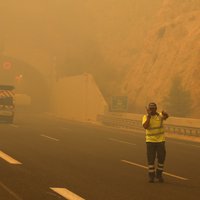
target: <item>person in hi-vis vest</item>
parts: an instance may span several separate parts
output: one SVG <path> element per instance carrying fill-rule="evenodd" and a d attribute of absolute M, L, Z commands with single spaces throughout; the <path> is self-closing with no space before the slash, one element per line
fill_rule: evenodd
<path fill-rule="evenodd" d="M 169 117 L 167 113 L 163 111 L 160 113 L 157 112 L 157 105 L 154 103 L 149 103 L 148 107 L 146 108 L 147 112 L 147 114 L 143 116 L 142 123 L 143 126 L 146 130 L 146 138 L 147 154 L 148 168 L 149 182 L 153 183 L 155 178 L 157 178 L 159 182 L 163 182 L 164 180 L 162 174 L 164 166 L 164 163 L 166 155 L 165 142 L 164 131 L 163 124 L 163 120 L 165 120 Z M 155 161 L 157 157 L 157 164 L 155 167 Z"/>

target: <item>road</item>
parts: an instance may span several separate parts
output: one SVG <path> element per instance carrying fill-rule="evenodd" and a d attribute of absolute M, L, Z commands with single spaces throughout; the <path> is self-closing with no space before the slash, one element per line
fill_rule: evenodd
<path fill-rule="evenodd" d="M 144 134 L 140 132 L 126 131 L 81 123 L 77 123 L 54 118 L 46 114 L 34 114 L 18 113 L 14 125 L 0 124 L 0 200 L 90 200 L 174 200 L 183 199 L 197 200 L 200 196 L 200 144 L 168 138 L 166 143 L 167 151 L 167 157 L 165 169 L 165 183 L 148 183 L 146 164 L 146 148 L 144 140 Z"/>

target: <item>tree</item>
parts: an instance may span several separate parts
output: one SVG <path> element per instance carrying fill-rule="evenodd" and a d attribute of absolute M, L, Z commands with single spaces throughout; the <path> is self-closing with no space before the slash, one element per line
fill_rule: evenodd
<path fill-rule="evenodd" d="M 192 106 L 191 108 L 192 103 L 191 96 L 189 91 L 185 90 L 181 83 L 181 78 L 177 76 L 172 81 L 171 90 L 170 88 L 169 94 L 166 98 L 165 96 L 164 102 L 166 109 L 172 115 L 176 117 L 187 117 L 190 115 Z"/>

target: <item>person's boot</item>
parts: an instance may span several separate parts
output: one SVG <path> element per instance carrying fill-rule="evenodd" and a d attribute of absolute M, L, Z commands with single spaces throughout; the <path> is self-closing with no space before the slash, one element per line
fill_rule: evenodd
<path fill-rule="evenodd" d="M 163 171 L 158 169 L 156 171 L 156 180 L 157 178 L 159 182 L 161 183 L 165 182 L 164 181 L 162 174 Z"/>
<path fill-rule="evenodd" d="M 149 183 L 154 183 L 155 176 L 155 172 L 150 172 L 149 175 Z"/>

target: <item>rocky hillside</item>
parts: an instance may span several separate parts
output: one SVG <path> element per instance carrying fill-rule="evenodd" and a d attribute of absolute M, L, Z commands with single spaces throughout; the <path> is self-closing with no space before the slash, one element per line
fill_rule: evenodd
<path fill-rule="evenodd" d="M 94 36 L 99 48 L 99 50 L 104 59 L 111 67 L 116 68 L 122 69 L 122 71 L 130 67 L 140 51 L 147 33 L 153 22 L 154 21 L 155 13 L 157 13 L 161 5 L 163 0 L 154 0 L 150 4 L 148 0 L 105 0 L 97 1 L 89 0 L 87 5 L 87 9 L 92 17 L 94 24 L 94 30 L 95 28 Z"/>
<path fill-rule="evenodd" d="M 130 108 L 136 112 L 144 112 L 144 107 L 148 102 L 153 101 L 157 102 L 159 104 L 160 108 L 169 109 L 172 115 L 181 116 L 181 109 L 184 110 L 189 106 L 190 108 L 184 116 L 200 117 L 200 65 L 200 4 L 200 0 L 166 0 L 157 16 L 157 20 L 153 27 L 151 28 L 145 41 L 145 44 L 139 58 L 135 64 L 133 64 L 132 69 L 127 78 L 124 85 L 125 94 L 128 94 L 130 101 Z M 180 110 L 176 113 L 175 110 L 180 104 L 181 106 Z"/>

